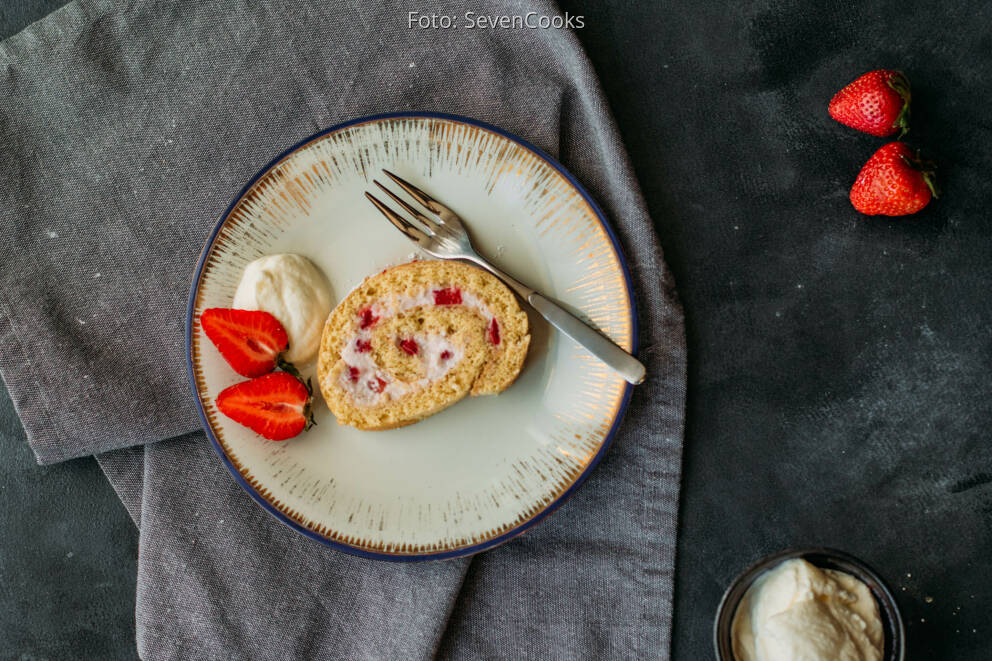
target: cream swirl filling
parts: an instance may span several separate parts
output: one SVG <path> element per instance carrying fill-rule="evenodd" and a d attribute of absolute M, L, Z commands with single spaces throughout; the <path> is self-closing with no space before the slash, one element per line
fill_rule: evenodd
<path fill-rule="evenodd" d="M 415 296 L 404 294 L 391 294 L 361 310 L 355 319 L 355 331 L 340 351 L 340 359 L 343 364 L 338 377 L 338 385 L 359 406 L 375 406 L 396 400 L 412 392 L 426 388 L 444 378 L 464 356 L 464 349 L 443 333 L 412 333 L 390 338 L 403 353 L 419 362 L 421 378 L 409 380 L 402 379 L 377 363 L 372 348 L 374 335 L 389 319 L 418 308 L 447 308 L 460 306 L 470 310 L 483 319 L 492 344 L 499 344 L 498 331 L 493 335 L 493 328 L 498 328 L 498 323 L 487 305 L 472 293 L 453 288 L 427 289 Z"/>

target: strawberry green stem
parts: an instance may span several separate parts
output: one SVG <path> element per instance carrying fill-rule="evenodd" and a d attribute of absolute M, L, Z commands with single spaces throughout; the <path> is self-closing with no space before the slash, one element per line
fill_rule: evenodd
<path fill-rule="evenodd" d="M 305 385 L 308 395 L 304 408 L 303 414 L 307 421 L 304 431 L 308 430 L 312 427 L 316 425 L 312 410 L 313 391 L 311 379 L 307 378 L 305 383 L 301 374 L 294 364 L 284 359 L 281 354 L 277 358 L 277 367 L 286 372 Z"/>
<path fill-rule="evenodd" d="M 939 198 L 939 192 L 935 182 L 934 175 L 933 171 L 923 171 L 922 174 L 924 181 L 930 190 L 933 198 L 935 199 Z"/>
<path fill-rule="evenodd" d="M 936 180 L 935 175 L 936 165 L 931 161 L 921 159 L 918 149 L 915 156 L 911 158 L 906 156 L 902 157 L 905 163 L 913 169 L 919 172 L 930 191 L 934 199 L 939 198 L 939 190 L 936 185 Z"/>
<path fill-rule="evenodd" d="M 899 94 L 903 101 L 903 105 L 893 125 L 901 130 L 898 138 L 902 138 L 909 130 L 911 91 L 910 83 L 902 72 L 897 72 L 886 82 L 890 87 Z"/>
<path fill-rule="evenodd" d="M 277 358 L 277 367 L 293 376 L 302 383 L 304 382 L 301 374 L 294 364 L 284 359 L 281 354 Z M 312 390 L 308 385 L 308 391 L 312 396 Z"/>

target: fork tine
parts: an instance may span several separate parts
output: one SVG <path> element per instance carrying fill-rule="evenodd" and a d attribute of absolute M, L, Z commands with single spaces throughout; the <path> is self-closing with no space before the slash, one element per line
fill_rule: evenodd
<path fill-rule="evenodd" d="M 412 240 L 419 243 L 427 240 L 427 236 L 425 232 L 404 219 L 373 195 L 365 191 L 365 195 L 372 203 L 387 219 L 392 224 L 407 237 Z"/>
<path fill-rule="evenodd" d="M 420 212 L 411 205 L 387 188 L 377 180 L 372 181 L 376 185 L 400 205 L 409 213 L 422 223 L 433 233 L 440 229 L 440 225 L 435 221 L 429 218 Z"/>
<path fill-rule="evenodd" d="M 386 169 L 382 171 L 406 192 L 418 202 L 428 209 L 435 213 L 439 212 L 438 204 L 436 200 L 418 188 Z"/>

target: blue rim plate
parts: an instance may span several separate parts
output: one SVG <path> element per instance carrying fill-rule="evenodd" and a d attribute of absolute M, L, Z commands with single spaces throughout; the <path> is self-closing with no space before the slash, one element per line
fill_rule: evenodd
<path fill-rule="evenodd" d="M 611 446 L 633 389 L 569 340 L 550 332 L 540 318 L 531 314 L 534 343 L 519 381 L 498 397 L 471 398 L 417 425 L 386 432 L 362 432 L 338 426 L 326 408 L 318 407 L 318 426 L 297 439 L 277 444 L 266 441 L 218 414 L 211 396 L 240 379 L 225 364 L 199 328 L 199 312 L 208 307 L 229 307 L 243 266 L 256 257 L 275 252 L 303 252 L 327 273 L 338 301 L 367 274 L 407 259 L 412 247 L 359 198 L 380 166 L 395 170 L 462 212 L 480 248 L 513 274 L 580 310 L 623 347 L 637 352 L 637 318 L 631 278 L 618 241 L 600 208 L 576 179 L 554 159 L 526 141 L 487 123 L 457 115 L 423 112 L 399 112 L 362 117 L 330 127 L 295 144 L 273 159 L 241 189 L 210 233 L 193 273 L 186 318 L 187 368 L 202 422 L 216 452 L 238 483 L 265 510 L 296 531 L 322 544 L 362 557 L 394 561 L 417 561 L 468 556 L 504 543 L 540 522 L 578 489 Z"/>

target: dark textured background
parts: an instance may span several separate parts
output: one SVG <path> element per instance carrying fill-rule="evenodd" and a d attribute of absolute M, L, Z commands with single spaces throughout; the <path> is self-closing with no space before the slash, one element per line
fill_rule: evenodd
<path fill-rule="evenodd" d="M 565 0 L 562 8 L 587 18 L 580 34 L 605 88 L 642 185 L 685 304 L 690 353 L 688 418 L 674 626 L 676 660 L 710 659 L 712 613 L 729 580 L 752 560 L 787 546 L 825 544 L 848 550 L 876 567 L 894 590 L 907 622 L 911 659 L 989 659 L 987 603 L 992 596 L 992 377 L 992 220 L 982 205 L 992 199 L 992 129 L 985 106 L 992 98 L 992 4 L 985 2 L 915 3 L 874 1 L 851 7 L 847 3 L 759 2 L 747 5 Z M 0 400 L 0 495 L 0 653 L 4 659 L 132 659 L 136 532 L 92 459 L 36 467 L 6 394 Z M 902 67 L 914 85 L 914 139 L 942 165 L 943 198 L 910 219 L 865 218 L 853 212 L 845 195 L 860 166 L 883 141 L 844 128 L 828 119 L 824 107 L 834 91 L 864 71 L 881 67 Z M 0 2 L 0 37 L 12 34 L 62 4 L 61 0 Z"/>

